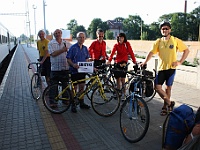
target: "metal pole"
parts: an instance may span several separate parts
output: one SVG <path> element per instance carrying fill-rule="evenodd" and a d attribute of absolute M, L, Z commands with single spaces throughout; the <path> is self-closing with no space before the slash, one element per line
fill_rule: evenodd
<path fill-rule="evenodd" d="M 46 4 L 45 0 L 43 0 L 43 8 L 44 20 L 44 30 L 46 36 L 46 27 L 45 14 L 45 8 Z"/>
<path fill-rule="evenodd" d="M 187 13 L 187 0 L 185 0 L 184 11 L 184 13 Z"/>
<path fill-rule="evenodd" d="M 141 33 L 140 37 L 141 35 L 141 40 L 143 40 L 142 35 L 143 29 L 142 25 L 143 27 L 142 18 L 141 21 Z"/>
<path fill-rule="evenodd" d="M 35 32 L 35 37 L 36 35 L 36 12 L 37 6 L 33 5 L 34 13 L 34 20 Z"/>
<path fill-rule="evenodd" d="M 28 0 L 26 0 L 26 4 L 27 14 L 27 21 L 29 28 L 29 36 L 30 46 L 31 48 L 31 33 L 30 22 L 29 13 Z"/>

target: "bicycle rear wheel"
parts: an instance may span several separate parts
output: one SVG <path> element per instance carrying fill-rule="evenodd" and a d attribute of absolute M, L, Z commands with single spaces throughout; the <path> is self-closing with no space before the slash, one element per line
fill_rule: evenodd
<path fill-rule="evenodd" d="M 42 93 L 42 83 L 40 75 L 38 73 L 34 73 L 31 79 L 31 93 L 34 99 L 37 100 L 41 97 Z"/>
<path fill-rule="evenodd" d="M 92 99 L 91 104 L 93 109 L 98 115 L 108 117 L 108 116 L 112 116 L 118 109 L 120 105 L 120 99 L 117 91 L 113 86 L 106 84 L 102 84 L 104 92 L 102 94 L 100 87 L 95 88 L 92 94 Z"/>
<path fill-rule="evenodd" d="M 143 138 L 146 134 L 149 126 L 150 119 L 149 110 L 147 105 L 145 101 L 140 97 L 136 97 L 133 101 L 132 99 L 132 104 L 130 103 L 130 99 L 126 99 L 123 103 L 120 110 L 120 128 L 123 135 L 126 140 L 131 143 L 135 143 L 143 139 Z"/>
<path fill-rule="evenodd" d="M 163 150 L 165 147 L 164 146 L 165 142 L 166 134 L 167 129 L 169 120 L 169 114 L 168 114 L 163 124 L 162 129 L 162 146 Z"/>
<path fill-rule="evenodd" d="M 52 85 L 51 85 L 46 88 L 43 93 L 43 103 L 46 108 L 51 112 L 57 114 L 58 114 L 62 113 L 66 111 L 70 108 L 71 102 L 71 94 L 70 89 L 68 89 L 65 91 L 63 91 L 65 87 L 63 87 L 61 83 L 57 83 Z"/>

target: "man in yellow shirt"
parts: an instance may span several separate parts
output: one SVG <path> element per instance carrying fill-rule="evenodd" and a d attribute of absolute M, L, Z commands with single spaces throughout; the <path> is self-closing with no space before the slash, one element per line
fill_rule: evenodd
<path fill-rule="evenodd" d="M 172 85 L 174 80 L 175 75 L 177 66 L 182 64 L 187 57 L 189 53 L 189 50 L 182 40 L 181 40 L 176 37 L 170 35 L 171 31 L 171 25 L 169 22 L 165 21 L 160 24 L 160 29 L 162 36 L 162 38 L 157 39 L 153 45 L 151 50 L 142 64 L 143 65 L 147 63 L 151 58 L 154 54 L 158 54 L 159 58 L 159 64 L 158 73 L 155 80 L 155 88 L 157 92 L 164 101 L 164 106 L 163 104 L 162 110 L 160 114 L 161 116 L 167 115 L 168 112 L 172 111 L 175 104 L 175 102 L 174 101 L 170 101 Z M 183 54 L 180 60 L 177 60 L 177 52 L 183 52 Z M 166 86 L 165 90 L 162 89 L 162 85 L 164 84 L 165 81 Z"/>
<path fill-rule="evenodd" d="M 39 57 L 41 58 L 39 58 L 42 68 L 41 66 L 42 70 L 41 75 L 44 76 L 45 76 L 46 81 L 49 86 L 50 78 L 50 73 L 51 69 L 50 56 L 48 52 L 48 46 L 49 40 L 45 38 L 45 32 L 42 30 L 41 29 L 38 33 L 38 35 L 40 39 L 40 40 L 37 41 L 37 48 L 39 52 Z"/>

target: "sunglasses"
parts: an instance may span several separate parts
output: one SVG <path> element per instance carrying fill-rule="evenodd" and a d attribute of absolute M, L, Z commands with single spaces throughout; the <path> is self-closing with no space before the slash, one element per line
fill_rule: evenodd
<path fill-rule="evenodd" d="M 167 28 L 163 28 L 160 30 L 170 30 Z"/>
<path fill-rule="evenodd" d="M 61 34 L 61 32 L 56 32 L 53 34 Z"/>

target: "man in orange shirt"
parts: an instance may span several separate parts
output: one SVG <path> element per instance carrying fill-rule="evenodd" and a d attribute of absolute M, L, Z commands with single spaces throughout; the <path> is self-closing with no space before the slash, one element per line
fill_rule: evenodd
<path fill-rule="evenodd" d="M 91 59 L 92 60 L 94 61 L 94 67 L 97 66 L 99 66 L 103 64 L 103 62 L 104 64 L 107 57 L 106 50 L 106 42 L 103 40 L 104 36 L 104 31 L 102 29 L 98 29 L 96 32 L 97 38 L 96 40 L 92 42 L 89 48 L 88 48 Z"/>

